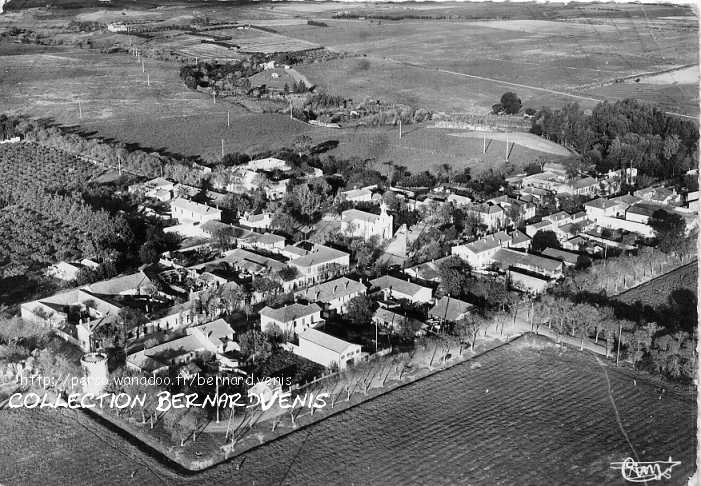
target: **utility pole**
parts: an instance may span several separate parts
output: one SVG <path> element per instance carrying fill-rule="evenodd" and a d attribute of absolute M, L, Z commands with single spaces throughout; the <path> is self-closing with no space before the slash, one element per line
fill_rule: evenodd
<path fill-rule="evenodd" d="M 227 111 L 227 127 L 230 127 L 230 113 L 231 112 Z"/>
<path fill-rule="evenodd" d="M 142 57 L 141 63 L 142 67 L 142 73 L 146 72 L 145 71 L 145 65 Z"/>
<path fill-rule="evenodd" d="M 213 97 L 213 104 L 216 104 L 216 93 L 213 89 L 212 93 Z"/>
<path fill-rule="evenodd" d="M 289 102 L 290 110 L 290 119 L 293 119 L 293 112 L 292 105 L 292 101 L 290 98 Z"/>
<path fill-rule="evenodd" d="M 150 86 L 150 73 L 147 73 L 147 86 L 151 87 Z"/>
<path fill-rule="evenodd" d="M 122 173 L 121 162 L 121 157 L 118 157 L 118 173 L 121 177 Z"/>
<path fill-rule="evenodd" d="M 79 115 L 79 119 L 82 119 L 82 109 L 80 100 L 78 100 Z"/>
<path fill-rule="evenodd" d="M 486 134 L 483 134 L 483 142 L 482 153 L 485 154 L 486 154 Z"/>

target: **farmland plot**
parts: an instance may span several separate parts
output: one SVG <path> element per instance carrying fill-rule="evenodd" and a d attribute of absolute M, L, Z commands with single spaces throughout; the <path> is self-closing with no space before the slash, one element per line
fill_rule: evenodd
<path fill-rule="evenodd" d="M 678 290 L 685 290 L 697 295 L 698 277 L 698 262 L 695 261 L 690 263 L 633 288 L 618 295 L 615 299 L 628 304 L 633 304 L 639 301 L 644 305 L 653 307 L 669 304 L 669 295 Z"/>

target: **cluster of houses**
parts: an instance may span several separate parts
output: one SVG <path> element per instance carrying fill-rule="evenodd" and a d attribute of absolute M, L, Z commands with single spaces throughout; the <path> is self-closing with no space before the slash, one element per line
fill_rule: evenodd
<path fill-rule="evenodd" d="M 129 368 L 150 373 L 163 373 L 171 366 L 187 367 L 203 356 L 216 359 L 222 367 L 239 368 L 241 357 L 236 332 L 221 317 L 232 313 L 224 304 L 213 307 L 193 305 L 212 288 L 247 297 L 251 306 L 262 304 L 267 297 L 265 288 L 251 291 L 251 283 L 264 278 L 293 296 L 294 302 L 279 307 L 263 306 L 258 313 L 261 331 L 280 337 L 286 350 L 329 368 L 343 368 L 369 356 L 362 346 L 324 331 L 327 319 L 348 313 L 350 301 L 372 292 L 380 306 L 371 319 L 379 327 L 418 333 L 432 324 L 458 321 L 473 311 L 473 305 L 447 295 L 436 299 L 433 290 L 440 281 L 440 260 L 459 257 L 475 271 L 506 280 L 513 289 L 539 294 L 563 277 L 567 268 L 577 265 L 584 247 L 621 245 L 604 234 L 602 228 L 651 237 L 654 233 L 648 222 L 655 211 L 661 208 L 682 216 L 689 232 L 697 226 L 698 192 L 682 197 L 671 189 L 656 186 L 617 197 L 621 178 L 634 176 L 629 170 L 613 172 L 600 179 L 567 176 L 567 171 L 557 164 L 546 164 L 542 173 L 508 179 L 511 189 L 490 200 L 475 202 L 458 187 L 445 184 L 419 195 L 407 189 L 389 188 L 411 208 L 435 208 L 445 203 L 460 207 L 481 224 L 481 236 L 473 241 L 456 241 L 449 255 L 438 260 L 423 262 L 365 282 L 349 278 L 350 253 L 326 244 L 306 240 L 292 245 L 285 238 L 270 231 L 271 214 L 244 214 L 235 225 L 223 223 L 221 209 L 189 200 L 186 189 L 160 178 L 132 187 L 130 191 L 170 204 L 171 216 L 178 224 L 165 229 L 200 240 L 179 250 L 162 254 L 157 274 L 136 273 L 80 287 L 21 305 L 22 318 L 46 324 L 88 353 L 103 346 L 104 327 L 121 321 L 126 310 L 138 308 L 145 317 L 126 328 L 130 351 L 126 359 Z M 383 241 L 386 254 L 396 257 L 396 263 L 406 263 L 409 243 L 426 229 L 426 224 L 394 229 L 394 221 L 376 185 L 344 191 L 339 196 L 349 202 L 379 204 L 379 213 L 351 208 L 332 218 L 344 236 Z M 285 174 L 292 169 L 282 160 L 267 157 L 236 168 L 237 179 L 225 188 L 233 192 L 265 187 L 271 198 L 279 197 L 287 190 Z M 562 193 L 585 197 L 584 210 L 573 214 L 552 207 L 553 196 Z M 559 243 L 558 248 L 546 248 L 536 254 L 531 251 L 532 238 L 542 231 L 553 231 Z M 72 280 L 81 267 L 94 264 L 89 261 L 57 264 L 52 270 L 59 279 Z M 227 227 L 234 249 L 223 251 L 216 250 L 207 242 L 219 229 Z M 408 315 L 400 303 L 425 308 L 424 319 Z M 146 345 L 155 334 L 168 336 L 172 339 Z"/>

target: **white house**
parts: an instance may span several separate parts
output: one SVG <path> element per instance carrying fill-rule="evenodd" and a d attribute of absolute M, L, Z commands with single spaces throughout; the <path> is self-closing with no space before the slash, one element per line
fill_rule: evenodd
<path fill-rule="evenodd" d="M 362 211 L 355 209 L 350 209 L 342 212 L 341 219 L 341 231 L 344 235 L 352 237 L 360 237 L 367 240 L 374 236 L 384 240 L 391 239 L 393 231 L 393 217 L 387 213 L 385 204 L 381 204 L 381 214 L 379 215 Z"/>
<path fill-rule="evenodd" d="M 272 223 L 272 214 L 270 213 L 253 214 L 249 213 L 245 213 L 243 218 L 239 218 L 239 224 L 248 228 L 259 229 L 265 230 L 271 227 Z"/>
<path fill-rule="evenodd" d="M 588 218 L 596 222 L 598 222 L 599 217 L 619 217 L 624 215 L 628 205 L 623 201 L 617 198 L 611 199 L 598 198 L 584 203 L 585 211 Z"/>
<path fill-rule="evenodd" d="M 315 302 L 323 304 L 326 310 L 334 310 L 341 314 L 346 312 L 348 303 L 353 298 L 366 293 L 366 288 L 362 283 L 349 279 L 345 276 L 337 279 L 314 285 L 308 288 L 295 293 L 296 296 L 309 302 Z"/>
<path fill-rule="evenodd" d="M 298 334 L 299 346 L 292 348 L 296 354 L 328 368 L 337 365 L 339 369 L 343 370 L 348 366 L 356 363 L 360 360 L 361 354 L 361 345 L 352 343 L 340 339 L 315 329 L 310 328 Z"/>
<path fill-rule="evenodd" d="M 478 204 L 470 207 L 467 212 L 477 217 L 482 224 L 486 226 L 488 231 L 498 230 L 506 225 L 506 214 L 503 209 L 503 208 L 495 204 Z"/>
<path fill-rule="evenodd" d="M 289 262 L 289 266 L 297 268 L 301 276 L 309 280 L 313 281 L 323 276 L 325 272 L 332 271 L 343 271 L 349 267 L 350 255 L 346 252 L 322 245 L 314 245 L 311 250 L 302 255 L 292 259 Z M 289 246 L 284 248 L 282 253 L 293 254 Z M 300 247 L 291 247 L 295 249 Z"/>
<path fill-rule="evenodd" d="M 474 269 L 481 269 L 486 267 L 492 263 L 492 257 L 501 246 L 500 242 L 494 238 L 487 237 L 469 244 L 452 247 L 451 254 L 459 257 L 468 263 Z"/>
<path fill-rule="evenodd" d="M 221 210 L 210 206 L 182 198 L 174 198 L 170 204 L 172 217 L 176 219 L 181 223 L 186 223 L 188 222 L 202 224 L 208 221 L 215 220 L 221 220 Z"/>
<path fill-rule="evenodd" d="M 299 303 L 296 303 L 276 309 L 267 306 L 259 311 L 261 330 L 268 333 L 281 333 L 287 336 L 301 332 L 322 322 L 320 314 L 322 309 L 315 303 L 304 305 Z"/>
<path fill-rule="evenodd" d="M 430 288 L 421 286 L 410 281 L 397 278 L 389 275 L 386 275 L 370 281 L 372 286 L 380 289 L 384 294 L 385 299 L 391 298 L 396 299 L 405 299 L 415 303 L 429 303 L 432 299 L 432 289 Z"/>

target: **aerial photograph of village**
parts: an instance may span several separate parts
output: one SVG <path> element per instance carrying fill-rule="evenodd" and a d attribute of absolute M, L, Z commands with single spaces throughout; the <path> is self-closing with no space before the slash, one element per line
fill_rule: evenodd
<path fill-rule="evenodd" d="M 693 4 L 178 0 L 0 0 L 0 485 L 559 485 L 699 485 L 697 436 L 699 168 L 699 9 Z"/>

